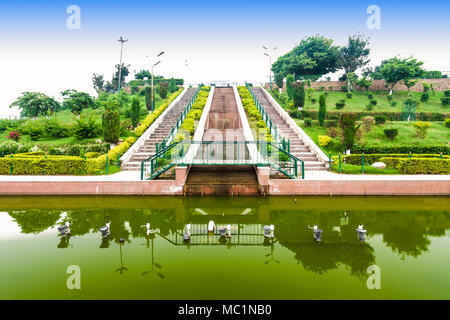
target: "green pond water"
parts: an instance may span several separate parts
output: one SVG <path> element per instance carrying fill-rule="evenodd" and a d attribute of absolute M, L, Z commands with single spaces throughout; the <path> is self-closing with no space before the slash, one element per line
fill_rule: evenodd
<path fill-rule="evenodd" d="M 450 299 L 450 198 L 380 197 L 264 197 L 229 198 L 135 197 L 2 197 L 0 203 L 0 299 Z M 207 234 L 207 224 L 212 219 L 217 226 L 232 225 L 232 237 L 223 241 L 218 234 Z M 66 285 L 68 277 L 67 268 L 74 265 L 79 267 L 81 290 L 69 290 Z M 374 265 L 379 267 L 380 289 L 369 289 L 367 282 L 372 283 L 367 268 Z M 71 238 L 62 238 L 56 228 L 66 221 L 70 222 Z M 307 227 L 315 224 L 323 231 L 321 243 L 314 243 L 312 230 Z M 362 223 L 367 231 L 365 242 L 359 242 L 355 229 Z M 263 236 L 263 226 L 274 224 L 274 241 Z M 182 237 L 188 223 L 192 224 L 190 244 L 184 243 Z M 111 221 L 109 238 L 103 239 L 99 229 Z M 146 237 L 146 222 L 157 232 L 153 236 Z"/>

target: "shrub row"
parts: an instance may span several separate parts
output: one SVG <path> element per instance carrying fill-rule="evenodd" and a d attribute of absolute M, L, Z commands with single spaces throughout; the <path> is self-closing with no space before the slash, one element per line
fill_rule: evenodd
<path fill-rule="evenodd" d="M 353 153 L 378 154 L 407 154 L 411 153 L 416 154 L 439 154 L 450 155 L 450 146 L 446 145 L 428 145 L 424 146 L 414 145 L 407 145 L 385 146 L 371 146 L 355 145 L 352 149 Z"/>
<path fill-rule="evenodd" d="M 206 104 L 209 93 L 210 87 L 202 87 L 199 92 L 189 112 L 183 122 L 180 128 L 188 132 L 192 136 L 195 131 L 195 121 L 200 119 L 204 108 Z M 180 130 L 175 137 L 174 141 L 179 141 L 184 140 L 184 133 Z"/>
<path fill-rule="evenodd" d="M 141 125 L 136 128 L 135 132 L 138 137 L 140 137 L 167 108 L 183 90 L 184 89 L 179 89 L 179 90 L 171 94 L 163 104 L 153 112 L 151 114 L 147 115 L 145 119 L 142 121 Z"/>
<path fill-rule="evenodd" d="M 358 120 L 367 116 L 372 116 L 374 117 L 378 115 L 385 116 L 387 120 L 392 121 L 402 121 L 402 112 L 355 112 Z M 423 112 L 416 112 L 416 120 L 427 121 L 445 121 L 445 118 L 450 118 L 450 113 Z M 306 117 L 317 120 L 318 118 L 318 111 L 314 110 L 301 110 L 303 111 L 293 110 L 295 111 L 290 111 L 290 115 L 294 118 L 301 119 Z M 340 117 L 341 111 L 327 111 L 327 119 L 336 119 Z"/>
<path fill-rule="evenodd" d="M 364 154 L 364 163 L 372 164 L 379 161 L 384 162 L 382 159 L 393 159 L 390 163 L 400 160 L 408 158 L 409 160 L 409 154 Z M 341 162 L 343 162 L 354 165 L 362 165 L 362 154 L 352 154 L 350 155 L 341 156 Z M 440 158 L 440 154 L 411 154 L 411 158 Z M 337 164 L 339 156 L 332 156 L 333 159 Z M 450 156 L 446 155 L 442 155 L 444 159 L 449 159 L 450 161 Z M 397 166 L 391 166 L 385 162 L 387 166 L 395 168 Z"/>

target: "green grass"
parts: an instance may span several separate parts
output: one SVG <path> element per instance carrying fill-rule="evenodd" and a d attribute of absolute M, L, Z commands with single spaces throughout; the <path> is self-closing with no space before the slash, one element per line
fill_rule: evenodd
<path fill-rule="evenodd" d="M 342 111 L 367 112 L 366 106 L 370 100 L 369 100 L 366 92 L 352 92 L 352 98 L 348 99 L 345 92 L 328 92 L 327 101 L 327 111 Z M 378 104 L 372 108 L 371 112 L 401 112 L 403 103 L 406 99 L 411 98 L 419 102 L 422 92 L 411 92 L 411 96 L 409 97 L 407 92 L 393 92 L 393 96 L 392 101 L 387 101 L 388 92 L 371 92 L 375 101 L 376 99 Z M 415 112 L 435 112 L 448 113 L 450 110 L 448 106 L 444 107 L 441 102 L 440 98 L 444 97 L 444 92 L 437 92 L 433 95 L 431 92 L 429 102 L 420 102 Z M 316 91 L 312 96 L 312 98 L 317 100 L 317 102 L 313 104 L 307 97 L 304 108 L 306 110 L 318 110 L 319 106 L 319 97 L 321 92 Z M 278 103 L 283 106 L 283 108 L 288 109 L 288 103 L 282 101 L 288 101 L 286 91 L 281 94 L 285 99 L 276 99 Z M 336 108 L 336 103 L 343 99 L 345 100 L 345 107 L 340 110 Z M 391 106 L 391 102 L 396 102 L 396 106 Z"/>
<path fill-rule="evenodd" d="M 388 175 L 397 174 L 401 174 L 399 170 L 392 168 L 390 168 L 380 169 L 372 167 L 369 163 L 364 166 L 364 174 L 381 174 Z M 349 164 L 341 163 L 341 173 L 346 174 L 362 174 L 362 166 L 355 165 Z M 337 162 L 332 164 L 332 171 L 338 173 L 339 173 L 339 166 Z"/>
<path fill-rule="evenodd" d="M 431 126 L 427 133 L 426 137 L 423 139 L 417 137 L 415 128 L 413 126 L 413 122 L 393 121 L 389 121 L 383 125 L 374 125 L 369 132 L 365 131 L 362 124 L 361 125 L 362 135 L 361 140 L 357 141 L 356 144 L 363 144 L 373 146 L 384 146 L 407 145 L 420 145 L 424 146 L 429 145 L 445 145 L 449 143 L 450 139 L 450 129 L 445 127 L 444 122 L 431 122 Z M 332 147 L 321 147 L 318 142 L 318 135 L 328 135 L 328 128 L 322 127 L 318 125 L 318 121 L 313 121 L 313 127 L 306 127 L 303 120 L 295 120 L 296 122 L 315 143 L 327 154 L 331 152 L 332 155 L 336 155 L 343 150 L 338 150 Z M 393 140 L 388 139 L 384 134 L 384 128 L 394 128 L 398 129 L 398 136 Z M 334 140 L 339 139 L 339 133 L 338 135 Z M 338 133 L 341 131 L 337 128 Z"/>

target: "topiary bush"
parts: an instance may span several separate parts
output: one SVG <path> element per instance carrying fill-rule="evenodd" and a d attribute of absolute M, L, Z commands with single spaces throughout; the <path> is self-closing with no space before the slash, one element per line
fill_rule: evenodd
<path fill-rule="evenodd" d="M 398 134 L 398 129 L 392 128 L 387 128 L 389 129 L 384 129 L 384 132 L 385 136 L 391 140 L 394 140 L 395 138 Z"/>
<path fill-rule="evenodd" d="M 420 101 L 423 102 L 427 102 L 429 100 L 430 96 L 428 92 L 425 92 L 421 94 L 421 96 Z"/>
<path fill-rule="evenodd" d="M 419 121 L 415 122 L 414 121 L 413 125 L 416 130 L 416 136 L 420 138 L 424 139 L 428 130 L 431 126 L 431 123 L 427 122 Z"/>
<path fill-rule="evenodd" d="M 305 126 L 307 127 L 311 127 L 312 125 L 312 120 L 309 118 L 305 118 L 304 121 Z"/>
<path fill-rule="evenodd" d="M 318 118 L 320 126 L 322 126 L 324 125 L 324 121 L 326 117 L 327 110 L 326 109 L 326 99 L 324 94 L 321 94 L 319 100 L 319 105 Z"/>
<path fill-rule="evenodd" d="M 407 174 L 450 174 L 450 159 L 423 158 L 410 158 L 412 159 L 407 158 L 399 162 L 398 167 L 397 167 L 402 173 Z"/>
<path fill-rule="evenodd" d="M 139 123 L 140 117 L 140 112 L 141 108 L 140 103 L 138 98 L 133 98 L 131 106 L 130 116 L 131 120 L 131 123 L 134 128 L 136 128 Z"/>
<path fill-rule="evenodd" d="M 348 92 L 347 91 L 346 96 L 349 100 L 350 99 L 352 98 L 352 93 Z"/>
<path fill-rule="evenodd" d="M 446 118 L 445 121 L 445 126 L 448 128 L 450 128 L 450 118 Z"/>
<path fill-rule="evenodd" d="M 334 105 L 336 105 L 336 109 L 343 109 L 345 106 L 345 100 L 341 99 L 343 100 L 341 100 Z"/>
<path fill-rule="evenodd" d="M 382 115 L 375 115 L 375 117 L 374 118 L 377 125 L 381 125 L 385 123 L 387 119 L 386 120 L 386 116 Z"/>
<path fill-rule="evenodd" d="M 352 113 L 348 112 L 350 113 L 345 113 L 341 114 L 340 122 L 340 126 L 342 130 L 343 136 L 343 144 L 346 150 L 352 149 L 353 146 L 355 141 L 356 134 L 361 126 L 356 124 L 356 117 L 355 113 Z"/>

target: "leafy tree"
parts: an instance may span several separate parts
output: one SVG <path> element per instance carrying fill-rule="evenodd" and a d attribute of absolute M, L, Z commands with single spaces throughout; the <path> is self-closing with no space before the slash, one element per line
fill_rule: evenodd
<path fill-rule="evenodd" d="M 135 79 L 142 80 L 143 80 L 145 76 L 146 77 L 149 79 L 151 78 L 151 74 L 150 71 L 146 70 L 143 70 L 139 71 L 139 72 L 135 74 Z"/>
<path fill-rule="evenodd" d="M 178 89 L 177 85 L 176 84 L 176 80 L 173 78 L 172 77 L 169 81 L 168 89 L 170 93 L 176 92 Z"/>
<path fill-rule="evenodd" d="M 99 75 L 94 73 L 92 79 L 93 82 L 93 86 L 97 93 L 98 94 L 104 90 L 105 81 L 103 75 Z"/>
<path fill-rule="evenodd" d="M 107 80 L 104 86 L 104 91 L 107 93 L 112 93 L 116 92 L 117 88 L 117 86 L 114 86 L 114 84 L 112 82 L 108 81 Z"/>
<path fill-rule="evenodd" d="M 120 106 L 118 102 L 114 100 L 110 100 L 112 101 L 107 101 L 104 105 L 105 110 L 102 119 L 102 125 L 103 129 L 104 141 L 115 144 L 118 142 L 120 134 L 120 114 L 118 110 Z"/>
<path fill-rule="evenodd" d="M 327 110 L 326 109 L 326 99 L 325 94 L 322 93 L 319 98 L 319 106 L 318 117 L 319 123 L 322 127 L 324 125 L 324 121 L 326 117 Z"/>
<path fill-rule="evenodd" d="M 292 83 L 291 86 L 292 86 L 293 102 L 295 108 L 302 109 L 305 103 L 305 96 L 306 98 L 304 84 L 303 82 L 298 82 L 296 83 Z"/>
<path fill-rule="evenodd" d="M 410 80 L 416 78 L 420 78 L 424 71 L 421 67 L 423 63 L 411 57 L 409 58 L 403 59 L 396 57 L 385 61 L 383 61 L 379 71 L 379 72 L 385 80 L 387 84 L 391 86 L 390 94 L 392 94 L 393 88 L 399 81 L 403 81 L 407 86 L 411 84 Z"/>
<path fill-rule="evenodd" d="M 353 72 L 349 72 L 347 75 L 347 84 L 348 82 L 347 88 L 348 92 L 354 91 L 353 90 L 353 88 L 355 83 L 358 79 L 357 75 Z"/>
<path fill-rule="evenodd" d="M 289 99 L 292 100 L 293 98 L 293 89 L 292 84 L 296 83 L 295 82 L 295 80 L 294 75 L 290 74 L 289 73 L 286 77 L 286 89 Z"/>
<path fill-rule="evenodd" d="M 356 125 L 356 118 L 357 118 L 355 113 L 342 113 L 340 119 L 340 126 L 342 130 L 343 134 L 343 146 L 344 144 L 346 150 L 348 150 L 352 148 L 355 140 L 356 134 L 360 127 L 360 125 Z"/>
<path fill-rule="evenodd" d="M 117 90 L 119 82 L 119 72 L 120 66 L 118 63 L 115 67 L 117 68 L 116 72 L 113 76 L 112 80 L 112 84 L 114 88 L 114 90 Z M 123 83 L 124 83 L 125 79 L 129 74 L 129 69 L 130 65 L 126 66 L 122 63 L 121 77 L 120 81 L 121 85 L 121 88 Z"/>
<path fill-rule="evenodd" d="M 278 88 L 282 89 L 283 88 L 283 84 L 284 76 L 281 74 L 275 74 L 274 76 L 274 80 Z"/>
<path fill-rule="evenodd" d="M 340 55 L 337 63 L 338 67 L 344 69 L 345 75 L 347 79 L 349 90 L 351 89 L 351 85 L 349 77 L 350 73 L 354 73 L 358 69 L 363 67 L 367 65 L 370 61 L 368 57 L 370 52 L 369 45 L 369 39 L 362 36 L 363 35 L 358 34 L 358 35 L 349 36 L 348 40 L 348 44 L 340 49 Z"/>
<path fill-rule="evenodd" d="M 151 87 L 146 86 L 144 90 L 145 90 L 145 100 L 147 109 L 150 113 L 152 111 L 151 108 L 152 107 L 151 104 Z"/>
<path fill-rule="evenodd" d="M 35 118 L 39 116 L 39 115 L 46 116 L 55 112 L 60 108 L 60 104 L 54 99 L 42 93 L 38 92 L 24 92 L 19 96 L 17 100 L 10 105 L 10 108 L 17 106 L 20 110 L 20 115 L 22 118 L 26 117 Z"/>
<path fill-rule="evenodd" d="M 159 94 L 162 99 L 165 99 L 167 96 L 168 90 L 168 86 L 169 86 L 168 82 L 161 82 L 159 85 Z"/>
<path fill-rule="evenodd" d="M 140 116 L 140 104 L 139 99 L 135 97 L 132 102 L 131 109 L 131 122 L 133 127 L 135 128 L 139 124 Z"/>
<path fill-rule="evenodd" d="M 88 93 L 82 92 L 78 92 L 72 89 L 61 92 L 62 97 L 64 98 L 63 105 L 62 104 L 63 109 L 69 109 L 74 114 L 78 116 L 80 115 L 83 109 L 94 108 L 94 100 Z"/>
<path fill-rule="evenodd" d="M 272 66 L 272 70 L 276 76 L 285 76 L 288 74 L 295 74 L 295 79 L 316 79 L 323 75 L 337 70 L 337 62 L 340 55 L 339 47 L 332 45 L 333 40 L 317 35 L 318 36 L 309 37 L 301 41 L 300 44 L 291 51 L 279 58 Z"/>
<path fill-rule="evenodd" d="M 365 76 L 362 77 L 362 78 L 356 81 L 356 84 L 359 86 L 364 88 L 367 93 L 369 89 L 373 82 L 373 81 L 369 79 Z"/>

